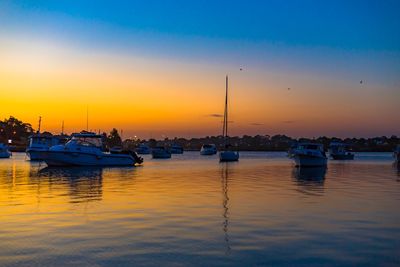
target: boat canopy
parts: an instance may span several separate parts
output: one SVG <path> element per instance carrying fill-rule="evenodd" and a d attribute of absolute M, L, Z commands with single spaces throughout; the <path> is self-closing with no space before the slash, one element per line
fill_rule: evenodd
<path fill-rule="evenodd" d="M 35 140 L 42 139 L 52 139 L 56 137 L 52 135 L 46 135 L 37 134 L 29 136 L 29 139 L 37 139 Z"/>
<path fill-rule="evenodd" d="M 302 149 L 319 150 L 323 150 L 323 146 L 322 144 L 312 143 L 300 143 L 297 148 L 301 150 Z"/>
<path fill-rule="evenodd" d="M 86 134 L 74 134 L 72 138 L 68 143 L 72 144 L 73 143 L 78 144 L 76 145 L 89 146 L 102 147 L 102 135 L 90 134 L 84 133 Z"/>

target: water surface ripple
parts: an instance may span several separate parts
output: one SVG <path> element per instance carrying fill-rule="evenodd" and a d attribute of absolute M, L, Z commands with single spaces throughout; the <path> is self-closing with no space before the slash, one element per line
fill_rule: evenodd
<path fill-rule="evenodd" d="M 135 168 L 47 168 L 45 164 L 26 161 L 24 153 L 15 153 L 12 159 L 0 159 L 0 266 L 142 266 L 268 266 L 272 265 L 293 266 L 400 266 L 400 169 L 393 165 L 390 153 L 358 153 L 354 161 L 330 162 L 327 169 L 316 168 L 296 169 L 284 153 L 243 152 L 238 163 L 218 163 L 217 156 L 205 157 L 195 152 L 187 152 L 182 155 L 173 155 L 172 160 L 154 160 L 145 156 L 144 166 Z"/>

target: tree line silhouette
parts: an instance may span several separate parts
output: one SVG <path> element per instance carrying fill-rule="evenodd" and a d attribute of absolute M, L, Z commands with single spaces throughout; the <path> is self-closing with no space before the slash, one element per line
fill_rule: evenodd
<path fill-rule="evenodd" d="M 326 150 L 331 142 L 342 142 L 348 144 L 353 151 L 361 151 L 388 152 L 393 151 L 396 145 L 400 143 L 400 138 L 394 135 L 388 137 L 384 136 L 368 138 L 348 138 L 326 137 L 326 136 L 315 138 L 292 138 L 287 135 L 272 135 L 274 136 L 264 135 L 251 136 L 247 135 L 229 137 L 229 142 L 237 147 L 238 150 L 246 151 L 287 151 L 294 143 L 306 141 L 322 143 Z M 166 138 L 160 140 L 152 139 L 128 139 L 123 141 L 117 129 L 113 128 L 109 134 L 102 132 L 103 140 L 108 148 L 120 146 L 126 149 L 134 149 L 141 143 L 145 142 L 151 147 L 162 145 L 169 146 L 173 144 L 181 145 L 186 150 L 199 150 L 203 144 L 214 144 L 218 147 L 222 147 L 224 143 L 223 136 L 208 136 L 201 138 L 178 138 L 176 137 L 172 139 Z M 12 116 L 8 118 L 0 121 L 0 143 L 8 143 L 11 139 L 11 148 L 15 151 L 24 151 L 28 143 L 29 137 L 36 132 L 30 123 L 23 122 Z M 53 135 L 48 132 L 44 132 L 43 135 Z"/>

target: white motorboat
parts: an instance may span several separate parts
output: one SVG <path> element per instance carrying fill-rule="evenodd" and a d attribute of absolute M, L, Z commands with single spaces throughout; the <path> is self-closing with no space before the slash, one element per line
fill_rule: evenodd
<path fill-rule="evenodd" d="M 206 144 L 202 146 L 200 152 L 201 155 L 215 155 L 217 153 L 217 149 L 215 144 Z"/>
<path fill-rule="evenodd" d="M 145 143 L 141 143 L 136 149 L 136 153 L 141 154 L 151 154 L 151 148 Z"/>
<path fill-rule="evenodd" d="M 26 148 L 26 153 L 31 161 L 43 160 L 45 155 L 42 153 L 48 151 L 50 147 L 61 144 L 65 143 L 66 139 L 65 137 L 61 136 L 54 135 L 48 134 L 42 134 L 38 132 L 38 133 L 35 134 L 29 137 L 29 144 L 27 150 Z"/>
<path fill-rule="evenodd" d="M 297 148 L 293 150 L 293 158 L 295 162 L 296 166 L 311 167 L 322 166 L 326 166 L 327 164 L 327 158 L 325 154 L 324 149 L 322 144 L 310 143 L 300 143 L 297 147 Z"/>
<path fill-rule="evenodd" d="M 182 146 L 177 144 L 174 144 L 172 145 L 170 150 L 171 154 L 183 154 L 184 150 Z"/>
<path fill-rule="evenodd" d="M 8 150 L 8 146 L 4 145 L 6 144 L 0 143 L 0 158 L 8 158 L 13 154 Z"/>
<path fill-rule="evenodd" d="M 165 147 L 163 146 L 158 146 L 152 149 L 152 157 L 155 159 L 164 159 L 171 158 L 171 151 Z"/>
<path fill-rule="evenodd" d="M 219 157 L 221 162 L 236 161 L 240 160 L 239 159 L 239 152 L 237 151 L 232 151 L 231 146 L 228 142 L 229 137 L 228 136 L 228 76 L 226 76 L 225 104 L 224 115 L 223 129 L 224 145 L 224 149 L 220 152 Z"/>
<path fill-rule="evenodd" d="M 113 153 L 105 152 L 103 150 L 102 136 L 94 133 L 86 132 L 81 132 L 83 133 L 73 135 L 71 140 L 64 145 L 59 145 L 53 146 L 47 151 L 43 152 L 44 156 L 44 160 L 48 166 L 123 166 L 133 166 L 136 164 L 140 164 L 144 161 L 134 151 L 113 151 Z"/>
<path fill-rule="evenodd" d="M 394 152 L 394 157 L 396 162 L 400 163 L 400 144 L 398 145 L 397 146 Z"/>
<path fill-rule="evenodd" d="M 348 145 L 345 144 L 340 142 L 331 142 L 329 146 L 329 153 L 332 159 L 337 160 L 353 160 L 354 158 L 354 153 L 349 152 L 347 149 Z"/>
<path fill-rule="evenodd" d="M 44 154 L 42 153 L 48 151 L 50 147 L 55 145 L 64 144 L 67 140 L 66 136 L 62 135 L 53 135 L 50 133 L 42 133 L 40 132 L 41 126 L 41 117 L 39 117 L 38 128 L 37 132 L 29 137 L 29 143 L 26 152 L 27 155 L 31 161 L 35 161 L 44 160 Z"/>

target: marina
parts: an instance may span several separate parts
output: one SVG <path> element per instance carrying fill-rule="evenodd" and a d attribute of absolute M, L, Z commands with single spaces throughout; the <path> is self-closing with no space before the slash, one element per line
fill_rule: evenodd
<path fill-rule="evenodd" d="M 33 1 L 0 1 L 0 267 L 126 266 L 183 267 L 263 266 L 326 267 L 396 267 L 400 266 L 400 120 L 399 111 L 400 59 L 400 1 L 239 1 Z"/>

